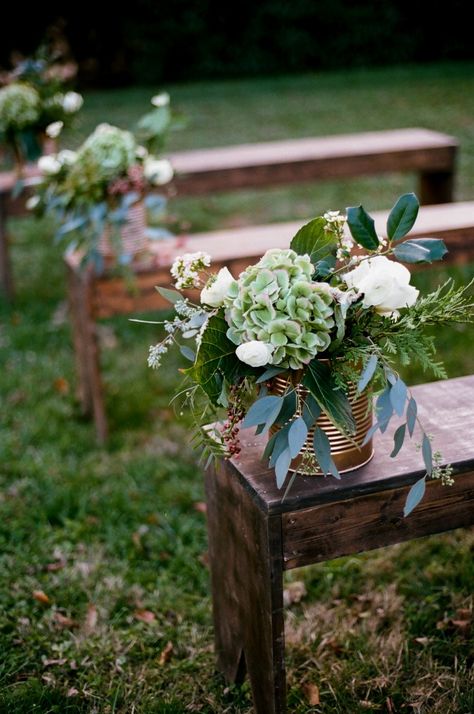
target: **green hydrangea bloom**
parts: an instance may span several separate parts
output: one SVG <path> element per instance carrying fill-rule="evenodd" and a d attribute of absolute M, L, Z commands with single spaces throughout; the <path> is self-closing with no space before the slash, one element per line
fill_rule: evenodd
<path fill-rule="evenodd" d="M 236 345 L 253 340 L 258 340 L 273 345 L 272 364 L 295 369 L 301 368 L 315 357 L 317 353 L 326 350 L 330 343 L 330 330 L 334 327 L 333 310 L 333 300 L 327 284 L 312 282 L 313 266 L 308 255 L 299 255 L 293 250 L 272 249 L 268 251 L 257 264 L 246 269 L 231 286 L 225 302 L 226 318 L 229 325 L 227 336 Z"/>
<path fill-rule="evenodd" d="M 95 130 L 85 141 L 78 153 L 76 164 L 79 170 L 80 165 L 95 166 L 100 177 L 104 180 L 110 180 L 123 173 L 136 162 L 136 142 L 132 133 L 107 124 L 101 124 Z"/>
<path fill-rule="evenodd" d="M 40 114 L 40 98 L 38 92 L 32 87 L 26 84 L 19 82 L 15 82 L 0 89 L 0 130 L 5 131 L 18 131 L 33 125 L 38 121 Z"/>

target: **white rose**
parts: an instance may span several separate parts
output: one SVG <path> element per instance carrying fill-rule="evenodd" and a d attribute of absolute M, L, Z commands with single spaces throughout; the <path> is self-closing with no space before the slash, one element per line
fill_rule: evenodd
<path fill-rule="evenodd" d="M 161 107 L 169 105 L 170 101 L 170 95 L 166 92 L 162 92 L 152 97 L 151 102 L 153 106 L 157 107 Z"/>
<path fill-rule="evenodd" d="M 57 121 L 50 124 L 46 127 L 45 131 L 48 137 L 53 139 L 57 138 L 60 134 L 65 123 L 61 121 Z"/>
<path fill-rule="evenodd" d="M 60 171 L 62 166 L 60 162 L 55 155 L 46 155 L 41 157 L 38 161 L 38 167 L 40 171 L 43 175 L 55 175 Z"/>
<path fill-rule="evenodd" d="M 144 159 L 148 156 L 148 152 L 146 148 L 143 146 L 139 145 L 136 149 L 135 154 L 137 158 Z"/>
<path fill-rule="evenodd" d="M 271 359 L 274 348 L 273 345 L 256 340 L 252 340 L 238 346 L 236 350 L 236 356 L 243 362 L 253 367 L 257 367 L 264 366 L 271 363 Z"/>
<path fill-rule="evenodd" d="M 201 303 L 214 307 L 220 307 L 223 303 L 225 297 L 231 285 L 234 281 L 234 278 L 228 269 L 225 267 L 220 269 L 216 276 L 211 279 L 210 284 L 206 285 L 201 292 L 200 299 Z"/>
<path fill-rule="evenodd" d="M 65 112 L 69 114 L 75 113 L 82 107 L 83 101 L 83 97 L 79 93 L 72 91 L 68 91 L 64 96 L 62 102 L 62 106 Z"/>
<path fill-rule="evenodd" d="M 64 149 L 57 154 L 57 158 L 59 162 L 63 165 L 71 165 L 75 162 L 77 157 L 77 153 L 68 149 Z"/>
<path fill-rule="evenodd" d="M 25 205 L 26 205 L 27 210 L 34 210 L 38 205 L 40 201 L 40 197 L 36 195 L 35 195 L 28 198 Z"/>
<path fill-rule="evenodd" d="M 169 182 L 173 178 L 174 172 L 170 162 L 166 159 L 157 159 L 150 157 L 144 160 L 144 173 L 146 178 L 155 186 L 160 186 Z"/>
<path fill-rule="evenodd" d="M 361 262 L 359 266 L 343 277 L 349 288 L 353 288 L 364 295 L 363 302 L 363 307 L 374 307 L 378 314 L 389 317 L 398 317 L 398 309 L 411 306 L 416 302 L 419 292 L 416 288 L 409 284 L 411 275 L 408 269 L 399 263 L 390 260 L 384 256 L 377 256 Z"/>

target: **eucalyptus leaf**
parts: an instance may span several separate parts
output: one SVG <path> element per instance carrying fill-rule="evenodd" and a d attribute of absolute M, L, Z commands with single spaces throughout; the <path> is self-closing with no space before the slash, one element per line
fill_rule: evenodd
<path fill-rule="evenodd" d="M 384 433 L 388 425 L 393 414 L 393 406 L 390 397 L 391 386 L 387 386 L 385 390 L 378 396 L 376 403 L 376 412 L 378 424 L 381 432 Z"/>
<path fill-rule="evenodd" d="M 293 388 L 290 392 L 283 396 L 283 405 L 276 421 L 276 424 L 283 425 L 292 419 L 296 412 L 297 408 L 298 401 L 296 392 Z"/>
<path fill-rule="evenodd" d="M 412 437 L 415 429 L 417 416 L 417 404 L 413 396 L 409 401 L 406 414 L 407 422 L 407 426 L 410 437 Z"/>
<path fill-rule="evenodd" d="M 373 424 L 367 432 L 361 446 L 365 446 L 370 440 L 374 435 L 379 428 L 380 428 L 380 424 L 377 422 Z"/>
<path fill-rule="evenodd" d="M 321 428 L 317 427 L 314 432 L 313 445 L 317 460 L 321 469 L 325 475 L 329 473 L 333 475 L 335 478 L 340 479 L 340 475 L 332 458 L 329 440 L 325 432 Z"/>
<path fill-rule="evenodd" d="M 427 435 L 424 433 L 422 443 L 422 453 L 425 467 L 428 475 L 431 476 L 433 469 L 433 465 L 432 448 L 431 443 Z"/>
<path fill-rule="evenodd" d="M 447 249 L 444 240 L 432 238 L 423 238 L 421 239 L 412 239 L 405 241 L 394 248 L 394 255 L 399 261 L 411 263 L 426 262 L 430 263 L 434 260 L 440 260 L 447 253 Z"/>
<path fill-rule="evenodd" d="M 328 365 L 314 358 L 308 365 L 307 369 L 302 381 L 322 409 L 335 426 L 351 434 L 355 433 L 356 427 L 349 400 L 342 390 L 337 387 L 334 378 Z"/>
<path fill-rule="evenodd" d="M 303 418 L 302 417 L 298 417 L 291 423 L 288 434 L 288 442 L 291 455 L 293 459 L 299 454 L 306 440 L 308 433 L 308 428 Z"/>
<path fill-rule="evenodd" d="M 411 487 L 406 500 L 404 508 L 404 516 L 407 517 L 421 501 L 425 493 L 426 485 L 426 478 L 424 477 L 419 480 Z"/>
<path fill-rule="evenodd" d="M 387 222 L 387 234 L 390 240 L 398 240 L 404 237 L 410 231 L 414 224 L 418 215 L 419 205 L 418 199 L 414 193 L 408 193 L 401 196 L 391 210 Z"/>
<path fill-rule="evenodd" d="M 280 455 L 284 450 L 288 448 L 288 434 L 290 425 L 286 425 L 286 426 L 278 430 L 275 435 L 271 437 L 270 442 L 274 439 L 272 448 L 269 454 L 269 466 L 275 466 L 277 460 Z"/>
<path fill-rule="evenodd" d="M 359 392 L 363 392 L 372 378 L 374 374 L 377 367 L 378 361 L 378 355 L 372 354 L 369 359 L 363 371 L 358 383 L 357 388 Z"/>
<path fill-rule="evenodd" d="M 275 471 L 277 487 L 281 489 L 285 481 L 292 459 L 290 449 L 286 448 L 279 456 L 275 464 Z"/>
<path fill-rule="evenodd" d="M 311 393 L 308 393 L 305 398 L 304 403 L 302 415 L 308 429 L 310 429 L 317 420 L 321 414 L 321 408 Z"/>
<path fill-rule="evenodd" d="M 274 377 L 286 371 L 286 368 L 276 367 L 269 367 L 257 378 L 256 383 L 259 384 L 270 380 Z"/>
<path fill-rule="evenodd" d="M 192 362 L 194 362 L 195 358 L 195 354 L 192 349 L 185 345 L 181 345 L 180 350 L 181 354 L 187 359 Z"/>
<path fill-rule="evenodd" d="M 353 237 L 356 242 L 363 247 L 369 250 L 376 250 L 379 245 L 379 239 L 376 232 L 373 218 L 369 215 L 361 205 L 354 207 L 349 207 L 346 209 L 348 226 Z"/>
<path fill-rule="evenodd" d="M 258 399 L 252 404 L 243 420 L 242 427 L 247 428 L 253 426 L 257 426 L 261 424 L 267 424 L 270 419 L 271 421 L 270 425 L 274 422 L 280 411 L 283 405 L 283 398 L 275 395 L 271 395 Z"/>
<path fill-rule="evenodd" d="M 406 431 L 406 424 L 402 424 L 396 429 L 394 436 L 394 447 L 390 455 L 393 459 L 398 454 L 401 449 L 403 445 Z"/>
<path fill-rule="evenodd" d="M 390 400 L 394 410 L 399 416 L 403 416 L 405 409 L 406 402 L 408 393 L 406 384 L 399 377 L 392 386 L 390 390 Z"/>
<path fill-rule="evenodd" d="M 155 288 L 164 299 L 173 304 L 184 299 L 182 295 L 178 291 L 162 287 L 157 287 Z"/>

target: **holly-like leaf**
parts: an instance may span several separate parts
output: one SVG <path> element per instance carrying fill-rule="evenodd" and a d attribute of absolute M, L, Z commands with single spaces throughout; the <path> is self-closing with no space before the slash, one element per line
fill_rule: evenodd
<path fill-rule="evenodd" d="M 290 247 L 296 252 L 301 255 L 308 254 L 314 266 L 323 261 L 327 261 L 328 266 L 336 264 L 329 259 L 335 258 L 337 247 L 337 240 L 333 234 L 325 230 L 326 222 L 324 218 L 318 217 L 306 224 L 299 230 L 290 243 Z"/>
<path fill-rule="evenodd" d="M 419 480 L 411 487 L 406 500 L 404 508 L 404 516 L 407 517 L 421 501 L 424 495 L 426 487 L 426 478 L 424 477 Z"/>
<path fill-rule="evenodd" d="M 376 250 L 379 245 L 379 239 L 376 232 L 373 218 L 369 215 L 361 205 L 354 207 L 350 207 L 346 209 L 347 215 L 347 221 L 351 234 L 356 242 L 363 247 L 369 250 Z"/>
<path fill-rule="evenodd" d="M 414 193 L 408 193 L 401 196 L 391 210 L 387 222 L 387 234 L 390 240 L 398 240 L 404 237 L 410 231 L 414 224 L 418 215 L 419 205 L 418 199 Z"/>
<path fill-rule="evenodd" d="M 335 426 L 351 434 L 355 433 L 356 427 L 349 400 L 342 390 L 337 387 L 334 378 L 328 365 L 314 358 L 308 365 L 303 381 L 303 385 L 307 387 L 309 391 L 325 413 Z"/>
<path fill-rule="evenodd" d="M 405 241 L 394 248 L 394 256 L 399 260 L 403 262 L 413 263 L 426 262 L 430 263 L 435 260 L 440 260 L 447 253 L 447 249 L 444 240 L 432 238 L 423 238 L 419 239 L 412 239 Z"/>

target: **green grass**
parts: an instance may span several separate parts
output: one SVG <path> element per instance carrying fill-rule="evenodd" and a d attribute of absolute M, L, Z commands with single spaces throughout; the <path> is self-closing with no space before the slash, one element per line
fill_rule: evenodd
<path fill-rule="evenodd" d="M 103 369 L 112 436 L 108 449 L 97 449 L 91 424 L 81 418 L 74 394 L 75 374 L 69 327 L 64 315 L 64 275 L 58 251 L 50 243 L 51 226 L 25 219 L 12 222 L 13 258 L 18 295 L 13 307 L 0 307 L 1 428 L 0 433 L 0 713 L 175 714 L 189 712 L 248 714 L 251 710 L 249 687 L 226 689 L 215 674 L 204 517 L 196 505 L 203 500 L 202 476 L 189 444 L 186 420 L 179 422 L 168 402 L 178 379 L 173 361 L 159 374 L 146 369 L 147 344 L 156 340 L 156 329 L 120 318 L 108 322 L 104 334 Z M 308 595 L 287 610 L 287 655 L 290 711 L 350 714 L 369 711 L 468 714 L 474 711 L 473 642 L 466 627 L 458 624 L 472 619 L 473 533 L 460 531 L 292 572 L 287 580 L 304 582 Z M 457 198 L 472 198 L 474 175 L 474 65 L 465 64 L 169 87 L 175 105 L 189 117 L 188 127 L 170 138 L 172 149 L 368 129 L 420 125 L 452 133 L 462 141 Z M 388 208 L 402 190 L 414 188 L 414 177 L 388 177 L 237 194 L 176 202 L 175 213 L 195 229 L 307 217 L 322 209 L 340 207 L 361 201 L 369 209 Z M 107 120 L 128 127 L 142 112 L 153 88 L 87 94 L 84 121 L 72 139 L 77 142 L 97 121 Z M 474 372 L 473 333 L 459 327 L 436 335 L 450 377 Z M 436 270 L 417 274 L 414 281 L 424 290 L 435 286 L 442 277 Z M 322 705 L 309 707 L 304 684 L 318 686 Z M 451 271 L 460 282 L 473 275 L 470 267 Z M 169 641 L 174 645 L 170 660 L 160 663 L 160 656 Z M 415 369 L 406 373 L 412 383 L 425 378 Z M 38 589 L 47 594 L 47 604 L 32 597 Z M 154 614 L 148 623 L 137 618 L 143 610 Z"/>

